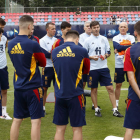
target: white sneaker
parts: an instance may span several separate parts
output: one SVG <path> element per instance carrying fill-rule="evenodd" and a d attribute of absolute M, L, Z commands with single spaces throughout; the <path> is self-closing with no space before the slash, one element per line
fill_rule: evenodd
<path fill-rule="evenodd" d="M 4 117 L 5 120 L 12 120 L 12 119 L 8 114 L 8 113 L 5 114 L 1 117 Z"/>

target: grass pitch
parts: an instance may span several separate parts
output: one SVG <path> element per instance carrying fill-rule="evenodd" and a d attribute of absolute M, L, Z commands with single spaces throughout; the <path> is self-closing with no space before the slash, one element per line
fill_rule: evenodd
<path fill-rule="evenodd" d="M 98 105 L 102 108 L 101 113 L 102 113 L 102 117 L 98 118 L 99 117 L 95 117 L 94 112 L 91 108 L 92 103 L 90 97 L 86 97 L 87 101 L 86 110 L 86 119 L 87 125 L 83 127 L 83 139 L 86 140 L 104 140 L 105 137 L 111 135 L 122 137 L 124 136 L 125 130 L 123 127 L 124 118 L 121 118 L 113 117 L 113 114 L 111 110 L 112 108 L 111 102 L 110 102 L 108 94 L 105 88 L 106 87 L 100 87 L 99 85 L 98 92 Z M 54 103 L 46 103 L 46 110 L 47 114 L 43 119 L 42 117 L 41 132 L 41 140 L 53 140 L 55 133 L 55 125 L 52 123 L 54 110 Z M 13 77 L 14 69 L 7 53 L 7 59 L 9 75 L 9 79 L 10 89 L 8 90 L 7 111 L 11 117 L 12 115 L 13 117 L 13 108 L 14 98 Z M 0 140 L 10 140 L 10 129 L 12 122 L 12 121 L 0 119 Z M 31 127 L 30 118 L 26 118 L 22 123 L 21 128 L 20 126 L 19 140 L 30 140 L 30 131 Z M 111 55 L 108 59 L 108 67 L 109 67 L 112 80 L 113 82 L 114 78 L 115 64 L 115 59 L 114 55 L 112 42 L 110 40 L 111 51 Z M 126 105 L 124 101 L 126 99 L 128 92 L 127 90 L 122 90 L 121 93 L 119 105 L 119 110 L 121 114 L 125 115 L 125 111 Z M 72 140 L 72 130 L 70 124 L 68 124 L 65 135 L 65 140 Z M 139 138 L 140 136 L 139 132 L 137 130 L 134 135 L 135 138 Z M 124 81 L 122 88 L 128 88 L 128 83 Z M 53 87 L 51 86 L 48 91 L 48 92 L 52 92 L 53 91 Z M 86 89 L 90 89 L 87 86 Z M 114 84 L 113 83 L 115 89 L 115 82 Z"/>

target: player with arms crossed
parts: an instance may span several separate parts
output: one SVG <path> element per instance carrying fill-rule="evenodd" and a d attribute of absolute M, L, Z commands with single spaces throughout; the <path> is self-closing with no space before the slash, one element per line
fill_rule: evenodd
<path fill-rule="evenodd" d="M 42 78 L 44 93 L 43 101 L 43 105 L 44 115 L 46 114 L 45 109 L 46 97 L 48 88 L 51 86 L 51 82 L 53 79 L 53 86 L 55 82 L 55 77 L 53 69 L 53 65 L 51 59 L 49 58 L 45 59 L 47 60 L 47 63 L 45 67 L 46 68 L 42 68 Z M 56 28 L 54 23 L 50 22 L 46 24 L 46 29 L 47 33 L 44 37 L 40 39 L 40 46 L 45 50 L 49 52 L 51 52 L 52 46 L 54 43 L 56 39 L 54 36 L 56 32 Z"/>
<path fill-rule="evenodd" d="M 40 131 L 41 119 L 43 112 L 43 103 L 40 101 L 43 96 L 43 92 L 41 78 L 40 71 L 38 66 L 44 67 L 46 64 L 46 59 L 44 53 L 42 53 L 41 48 L 37 42 L 32 40 L 28 39 L 28 35 L 31 31 L 32 30 L 34 21 L 33 21 L 32 17 L 28 16 L 29 15 L 25 15 L 20 18 L 19 23 L 19 35 L 17 36 L 12 40 L 8 43 L 8 52 L 11 60 L 15 69 L 14 78 L 14 90 L 15 88 L 14 95 L 14 117 L 10 133 L 10 140 L 18 140 L 19 130 L 19 128 L 22 122 L 23 118 L 31 117 L 31 139 L 34 140 L 40 140 Z"/>
<path fill-rule="evenodd" d="M 123 70 L 124 65 L 123 63 L 124 57 L 124 53 L 127 48 L 131 46 L 129 45 L 135 44 L 135 40 L 134 36 L 130 35 L 127 34 L 128 28 L 128 26 L 126 22 L 122 22 L 121 24 L 120 22 L 119 28 L 120 34 L 116 35 L 118 36 L 113 37 L 113 46 L 115 50 L 115 70 L 114 81 L 116 84 L 115 94 L 116 98 L 116 105 L 118 109 L 119 104 L 119 100 L 121 89 L 122 84 L 125 80 L 124 75 L 126 74 L 126 78 L 127 76 L 126 72 L 124 71 Z M 127 80 L 128 82 L 128 79 Z"/>
<path fill-rule="evenodd" d="M 127 105 L 125 118 L 124 123 L 124 127 L 126 128 L 126 132 L 124 138 L 124 140 L 132 140 L 132 137 L 134 133 L 135 129 L 140 129 L 140 21 L 138 21 L 134 26 L 134 33 L 137 38 L 138 42 L 134 45 L 133 46 L 128 48 L 125 53 L 124 62 L 124 71 L 127 71 L 128 79 L 130 84 L 128 92 L 128 100 Z"/>
<path fill-rule="evenodd" d="M 88 57 L 88 53 L 86 49 L 78 46 L 79 37 L 79 33 L 76 31 L 70 31 L 66 33 L 65 40 L 65 44 L 61 45 L 52 51 L 52 59 L 54 67 L 55 77 L 56 81 L 55 86 L 55 94 L 56 98 L 55 107 L 54 118 L 53 123 L 57 124 L 56 125 L 56 132 L 54 140 L 64 140 L 64 135 L 68 121 L 68 117 L 70 117 L 70 121 L 73 131 L 73 140 L 83 140 L 82 135 L 82 125 L 86 125 L 85 116 L 85 110 L 84 101 L 82 76 L 82 72 L 85 74 L 89 73 L 90 65 L 90 61 Z"/>
<path fill-rule="evenodd" d="M 107 66 L 107 58 L 111 55 L 109 43 L 106 37 L 100 35 L 99 33 L 100 29 L 100 25 L 98 21 L 92 21 L 90 25 L 92 32 L 91 36 L 85 40 L 84 47 L 85 48 L 87 49 L 89 53 L 90 63 L 90 68 L 88 85 L 91 89 L 91 98 L 93 103 L 95 107 L 95 116 L 100 117 L 102 116 L 100 110 L 97 105 L 97 93 L 98 83 L 99 81 L 101 86 L 106 86 L 106 88 L 109 94 L 109 97 L 113 107 L 113 116 L 119 117 L 123 117 L 118 111 L 116 107 L 116 103 L 114 90 L 113 88 L 112 81 L 110 76 L 110 72 Z"/>

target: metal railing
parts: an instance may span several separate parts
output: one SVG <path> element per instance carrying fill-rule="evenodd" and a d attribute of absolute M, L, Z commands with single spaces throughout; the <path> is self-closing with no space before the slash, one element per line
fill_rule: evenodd
<path fill-rule="evenodd" d="M 140 6 L 81 6 L 65 7 L 23 7 L 11 6 L 13 7 L 8 7 L 0 8 L 0 13 L 18 13 L 22 12 L 20 13 L 27 12 L 38 12 L 36 13 L 41 12 L 74 12 L 78 9 L 76 8 L 80 8 L 80 11 L 85 12 L 108 12 L 110 11 L 115 12 L 120 11 L 118 12 L 131 11 L 140 11 Z"/>

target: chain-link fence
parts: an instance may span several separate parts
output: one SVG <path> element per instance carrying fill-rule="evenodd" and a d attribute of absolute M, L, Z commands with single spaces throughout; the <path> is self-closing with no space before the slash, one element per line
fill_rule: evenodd
<path fill-rule="evenodd" d="M 2 8 L 0 8 L 0 13 L 22 13 L 27 12 L 25 13 L 30 12 L 38 12 L 36 13 L 41 12 L 75 12 L 79 7 L 80 11 L 85 12 L 112 12 L 110 11 L 115 12 L 119 11 L 117 12 L 132 11 L 140 11 L 140 6 L 82 6 L 66 7 L 23 7 L 23 6 L 11 1 L 11 2 L 8 3 L 9 0 L 7 0 L 6 4 L 5 2 L 6 7 Z"/>

